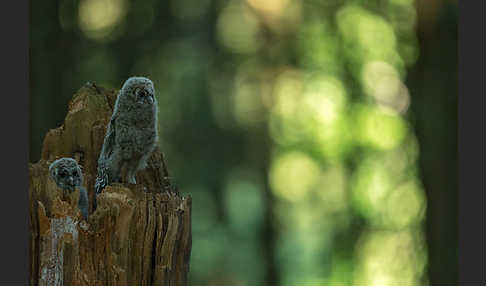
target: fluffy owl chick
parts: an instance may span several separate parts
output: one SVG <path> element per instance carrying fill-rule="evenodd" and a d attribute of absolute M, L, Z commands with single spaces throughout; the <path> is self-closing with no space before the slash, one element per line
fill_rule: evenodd
<path fill-rule="evenodd" d="M 87 219 L 88 215 L 88 196 L 86 190 L 82 185 L 83 177 L 81 169 L 77 162 L 71 158 L 62 158 L 57 160 L 50 164 L 49 169 L 49 175 L 60 188 L 67 191 L 72 192 L 78 187 L 80 191 L 80 196 L 78 202 L 78 206 L 84 219 Z"/>
<path fill-rule="evenodd" d="M 156 145 L 158 140 L 157 121 L 157 102 L 153 84 L 150 79 L 142 77 L 131 77 L 125 82 L 120 90 L 115 103 L 114 111 L 108 126 L 103 145 L 98 161 L 98 172 L 95 185 L 96 193 L 100 193 L 105 186 L 115 182 L 121 182 L 121 172 L 123 166 L 126 170 L 126 181 L 131 184 L 136 184 L 136 172 L 145 168 L 148 160 Z"/>

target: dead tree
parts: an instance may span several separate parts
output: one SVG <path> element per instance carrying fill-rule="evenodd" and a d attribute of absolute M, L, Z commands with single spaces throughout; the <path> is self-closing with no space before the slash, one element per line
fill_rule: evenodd
<path fill-rule="evenodd" d="M 137 185 L 114 184 L 105 188 L 97 198 L 97 209 L 93 212 L 94 187 L 98 157 L 102 146 L 107 125 L 110 119 L 117 94 L 117 90 L 109 90 L 87 82 L 71 99 L 63 126 L 49 131 L 44 139 L 41 158 L 37 163 L 29 165 L 30 234 L 30 285 L 46 285 L 50 286 L 65 285 L 186 285 L 191 249 L 191 196 L 182 197 L 171 183 L 162 152 L 157 147 L 148 163 L 148 167 L 137 174 Z M 83 167 L 84 183 L 90 197 L 90 215 L 87 221 L 82 220 L 77 204 L 79 189 L 69 195 L 65 195 L 48 176 L 48 168 L 50 163 L 61 157 L 72 157 Z"/>

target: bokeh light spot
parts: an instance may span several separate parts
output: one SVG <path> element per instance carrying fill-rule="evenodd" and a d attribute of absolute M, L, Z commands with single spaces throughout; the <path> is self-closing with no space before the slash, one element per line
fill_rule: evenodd
<path fill-rule="evenodd" d="M 406 112 L 410 103 L 410 96 L 407 88 L 400 79 L 400 76 L 397 70 L 391 65 L 385 62 L 376 61 L 372 61 L 365 64 L 362 73 L 362 80 L 364 87 L 366 93 L 375 98 L 378 104 L 394 109 L 398 113 L 402 114 Z"/>
<path fill-rule="evenodd" d="M 361 237 L 357 247 L 357 270 L 354 276 L 354 285 L 372 286 L 379 285 L 407 286 L 422 285 L 420 281 L 424 268 L 426 260 L 426 255 L 422 252 L 420 242 L 415 238 L 416 234 L 415 230 L 409 230 L 400 232 L 388 231 L 373 231 L 365 232 Z"/>
<path fill-rule="evenodd" d="M 305 68 L 316 68 L 330 74 L 338 74 L 341 70 L 340 58 L 338 56 L 339 47 L 338 46 L 337 35 L 326 22 L 315 20 L 305 25 L 301 25 L 298 35 L 297 49 L 300 62 Z"/>
<path fill-rule="evenodd" d="M 280 14 L 285 7 L 289 1 L 290 0 L 247 0 L 248 3 L 253 7 L 266 13 L 276 14 Z"/>
<path fill-rule="evenodd" d="M 408 131 L 406 124 L 401 116 L 389 109 L 360 105 L 357 109 L 356 119 L 358 136 L 361 143 L 378 149 L 385 150 L 392 149 L 398 146 L 404 139 Z"/>
<path fill-rule="evenodd" d="M 249 9 L 245 7 L 240 3 L 232 1 L 222 11 L 218 20 L 217 26 L 218 38 L 223 46 L 227 48 L 229 51 L 237 53 L 253 53 L 259 48 L 260 44 L 258 36 L 260 28 L 260 24 L 258 20 Z"/>
<path fill-rule="evenodd" d="M 298 142 L 303 137 L 303 131 L 297 118 L 299 113 L 298 104 L 301 100 L 304 87 L 302 80 L 303 75 L 297 70 L 288 69 L 280 74 L 275 81 L 274 90 L 275 103 L 271 112 L 269 126 L 271 135 L 274 140 L 282 145 L 286 145 Z"/>
<path fill-rule="evenodd" d="M 96 40 L 102 39 L 109 35 L 113 31 L 117 24 L 119 24 L 125 15 L 126 9 L 126 4 L 124 0 L 82 0 L 79 5 L 79 25 L 86 37 Z"/>
<path fill-rule="evenodd" d="M 303 116 L 310 116 L 309 121 L 313 121 L 319 125 L 325 125 L 333 122 L 342 111 L 346 103 L 346 94 L 344 88 L 339 80 L 331 77 L 322 77 L 311 81 L 307 86 L 304 96 L 304 109 L 302 113 L 299 113 Z"/>
<path fill-rule="evenodd" d="M 390 193 L 386 203 L 386 212 L 385 217 L 391 226 L 398 228 L 406 227 L 412 224 L 415 224 L 421 221 L 423 217 L 425 209 L 424 210 L 425 199 L 423 191 L 415 182 L 407 182 Z"/>
<path fill-rule="evenodd" d="M 303 198 L 311 192 L 318 180 L 320 173 L 320 167 L 312 158 L 301 152 L 292 152 L 281 155 L 279 155 L 272 164 L 270 172 L 270 183 L 273 191 L 277 196 L 290 201 L 297 201 Z"/>
<path fill-rule="evenodd" d="M 340 9 L 337 14 L 337 21 L 338 27 L 343 37 L 349 48 L 348 52 L 350 57 L 353 61 L 361 63 L 366 60 L 380 60 L 396 64 L 403 64 L 402 60 L 396 50 L 396 38 L 395 33 L 391 25 L 383 17 L 376 15 L 364 8 L 354 5 L 349 5 Z"/>
<path fill-rule="evenodd" d="M 235 77 L 234 84 L 233 104 L 234 116 L 239 125 L 243 127 L 253 127 L 265 121 L 265 107 L 263 98 L 264 94 L 264 89 L 263 91 L 264 84 L 261 78 L 263 75 L 258 64 L 253 61 L 250 61 L 241 65 L 240 66 Z"/>
<path fill-rule="evenodd" d="M 319 187 L 317 190 L 317 195 L 321 200 L 320 207 L 327 213 L 334 213 L 342 211 L 346 209 L 348 200 L 346 191 L 347 183 L 347 176 L 345 168 L 342 166 L 332 166 L 322 172 L 321 176 L 319 180 Z"/>
<path fill-rule="evenodd" d="M 393 187 L 393 181 L 388 169 L 383 166 L 379 158 L 369 157 L 362 161 L 354 175 L 352 183 L 352 192 L 354 207 L 373 224 L 382 223 L 382 218 L 383 208 L 385 205 L 387 196 Z"/>
<path fill-rule="evenodd" d="M 340 80 L 331 76 L 307 76 L 296 71 L 288 70 L 279 75 L 275 84 L 275 103 L 271 112 L 269 126 L 271 135 L 275 141 L 283 145 L 289 145 L 299 143 L 311 144 L 316 151 L 329 160 L 337 160 L 345 155 L 350 147 L 352 133 L 348 125 L 347 110 L 347 94 Z"/>

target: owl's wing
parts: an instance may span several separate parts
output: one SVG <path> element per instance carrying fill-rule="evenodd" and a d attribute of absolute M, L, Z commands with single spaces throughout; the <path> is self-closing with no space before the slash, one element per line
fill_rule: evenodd
<path fill-rule="evenodd" d="M 105 136 L 103 145 L 102 150 L 102 154 L 103 158 L 107 158 L 113 153 L 113 149 L 115 145 L 116 131 L 116 124 L 115 124 L 117 116 L 113 115 L 111 119 L 109 125 L 108 123 L 107 132 Z"/>
<path fill-rule="evenodd" d="M 101 153 L 98 160 L 98 172 L 95 183 L 95 191 L 98 195 L 108 183 L 109 184 L 108 172 L 107 169 L 106 162 L 113 152 L 114 147 L 115 143 L 116 132 L 115 127 L 116 115 L 113 115 L 107 127 L 107 130 L 102 148 Z M 94 207 L 96 210 L 96 197 L 94 203 Z"/>

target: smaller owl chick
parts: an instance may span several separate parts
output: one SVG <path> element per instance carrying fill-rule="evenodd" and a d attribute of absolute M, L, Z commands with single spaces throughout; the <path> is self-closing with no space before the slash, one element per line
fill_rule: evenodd
<path fill-rule="evenodd" d="M 124 167 L 126 171 L 126 181 L 131 184 L 136 184 L 136 172 L 145 168 L 148 160 L 154 149 L 158 141 L 157 118 L 158 107 L 153 83 L 150 79 L 143 77 L 130 77 L 123 85 L 118 94 L 111 119 L 108 125 L 101 152 L 98 161 L 98 172 L 95 185 L 95 189 L 97 194 L 101 192 L 104 187 L 114 182 L 120 182 L 122 169 Z"/>
<path fill-rule="evenodd" d="M 83 177 L 81 169 L 77 162 L 71 158 L 62 158 L 57 160 L 50 164 L 49 169 L 49 174 L 56 184 L 59 187 L 65 191 L 74 192 L 76 188 L 79 188 L 80 196 L 78 202 L 78 206 L 84 219 L 87 219 L 88 215 L 88 209 L 89 205 L 87 191 L 82 185 Z"/>

